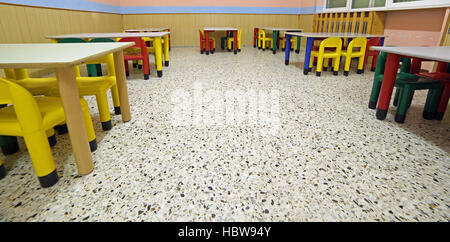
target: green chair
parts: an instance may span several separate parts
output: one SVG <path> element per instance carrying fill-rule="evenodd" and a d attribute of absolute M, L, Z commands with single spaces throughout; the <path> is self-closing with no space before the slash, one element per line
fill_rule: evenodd
<path fill-rule="evenodd" d="M 402 58 L 401 60 L 402 64 L 394 85 L 396 88 L 396 92 L 393 104 L 398 103 L 395 119 L 396 122 L 403 123 L 406 117 L 407 111 L 411 103 L 415 90 L 429 90 L 426 101 L 423 113 L 423 116 L 426 117 L 435 113 L 443 86 L 439 81 L 424 78 L 408 73 L 410 68 L 411 62 L 409 58 Z M 387 53 L 380 52 L 378 57 L 371 94 L 368 107 L 375 110 L 378 99 L 384 74 L 386 60 L 387 58 Z"/>
<path fill-rule="evenodd" d="M 101 65 L 99 64 L 88 64 L 87 67 L 88 76 L 91 77 L 101 76 Z M 86 43 L 86 41 L 82 39 L 78 38 L 64 38 L 58 40 L 58 43 Z M 98 66 L 100 66 L 100 72 L 98 67 Z"/>
<path fill-rule="evenodd" d="M 381 87 L 381 84 L 384 76 L 385 66 L 386 59 L 387 57 L 385 53 L 383 53 L 383 58 L 381 58 L 382 60 L 377 61 L 377 65 L 379 61 L 381 63 L 380 67 L 376 68 L 374 76 L 373 84 L 368 107 L 371 109 L 376 109 L 376 107 L 378 100 Z M 408 58 L 401 58 L 401 64 L 400 71 L 397 75 L 397 79 L 395 80 L 404 79 L 408 79 L 410 76 L 409 72 L 410 70 L 411 64 L 411 60 Z M 394 105 L 396 106 L 398 102 L 398 98 L 400 93 L 400 89 L 396 89 L 394 100 Z"/>
<path fill-rule="evenodd" d="M 89 76 L 101 76 L 103 75 L 102 72 L 101 64 L 96 64 L 96 69 L 94 70 L 95 69 L 91 67 L 92 69 L 91 73 L 90 74 L 94 74 Z M 92 39 L 88 42 L 116 42 L 112 39 L 106 38 L 95 38 L 93 39 Z M 91 66 L 93 65 L 91 64 L 86 66 L 88 66 L 88 74 L 89 74 L 89 66 Z M 96 72 L 96 75 L 95 74 Z"/>

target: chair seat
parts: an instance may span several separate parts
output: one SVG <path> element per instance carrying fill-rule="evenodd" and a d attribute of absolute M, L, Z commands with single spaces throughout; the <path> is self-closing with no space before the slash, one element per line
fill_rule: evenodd
<path fill-rule="evenodd" d="M 65 120 L 64 110 L 61 102 L 59 98 L 54 97 L 50 97 L 38 96 L 40 97 L 35 97 L 35 99 L 42 117 L 43 129 L 46 130 L 57 125 L 61 123 Z M 0 133 L 5 135 L 18 136 L 24 136 L 24 134 L 17 118 L 16 113 L 13 106 L 9 106 L 4 108 L 0 109 L 0 123 L 2 124 L 0 127 Z"/>
<path fill-rule="evenodd" d="M 25 88 L 34 95 L 43 95 L 51 90 L 53 86 L 57 86 L 57 82 L 56 78 L 26 78 L 28 79 L 24 79 L 16 81 L 14 81 Z"/>
<path fill-rule="evenodd" d="M 443 81 L 446 82 L 450 81 L 450 73 L 439 72 L 435 72 L 433 73 L 418 73 L 417 75 L 425 78 L 429 78 L 435 80 Z"/>
<path fill-rule="evenodd" d="M 124 60 L 137 60 L 145 58 L 141 55 L 124 55 Z"/>
<path fill-rule="evenodd" d="M 116 81 L 114 77 L 104 76 L 99 77 L 76 77 L 77 85 L 81 96 L 90 95 L 94 95 L 101 91 L 106 91 L 114 85 Z M 38 95 L 59 96 L 59 91 L 56 78 L 30 78 L 17 81 L 18 84 L 24 87 L 34 95 Z"/>

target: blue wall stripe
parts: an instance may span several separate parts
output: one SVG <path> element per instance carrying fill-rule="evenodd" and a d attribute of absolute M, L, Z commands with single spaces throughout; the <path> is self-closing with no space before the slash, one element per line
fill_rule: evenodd
<path fill-rule="evenodd" d="M 6 0 L 0 2 L 14 4 L 53 8 L 57 8 L 75 10 L 90 11 L 110 13 L 129 14 L 135 14 L 172 13 L 217 13 L 252 14 L 313 14 L 322 11 L 323 7 L 319 6 L 314 7 L 296 8 L 270 7 L 247 7 L 209 6 L 117 6 L 95 2 L 87 0 Z"/>
<path fill-rule="evenodd" d="M 247 14 L 299 14 L 314 13 L 317 7 L 299 8 L 294 8 L 260 7 L 239 7 L 217 6 L 146 6 L 142 7 L 126 6 L 122 6 L 120 10 L 122 14 L 134 14 L 157 13 L 224 13 Z"/>

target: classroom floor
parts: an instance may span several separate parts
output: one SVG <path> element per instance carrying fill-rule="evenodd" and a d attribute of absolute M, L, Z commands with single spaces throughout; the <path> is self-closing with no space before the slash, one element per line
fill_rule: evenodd
<path fill-rule="evenodd" d="M 60 180 L 54 187 L 43 189 L 36 178 L 22 138 L 19 139 L 20 153 L 3 157 L 8 175 L 0 181 L 0 221 L 339 221 L 448 221 L 450 217 L 450 125 L 422 119 L 421 114 L 426 95 L 425 91 L 417 91 L 404 125 L 394 122 L 395 107 L 391 106 L 386 120 L 380 121 L 375 118 L 375 111 L 367 108 L 373 73 L 367 70 L 363 75 L 356 74 L 354 68 L 346 78 L 341 70 L 337 78 L 330 72 L 323 72 L 321 78 L 313 74 L 303 75 L 303 55 L 291 54 L 291 65 L 284 66 L 284 52 L 273 53 L 246 47 L 237 55 L 220 51 L 208 56 L 199 54 L 198 48 L 173 48 L 170 53 L 170 67 L 164 67 L 163 78 L 157 78 L 152 55 L 151 78 L 144 81 L 142 71 L 135 68 L 128 81 L 132 120 L 122 124 L 120 115 L 112 115 L 114 128 L 107 132 L 101 130 L 95 98 L 88 98 L 97 135 L 98 149 L 93 154 L 95 170 L 87 176 L 78 176 L 67 133 L 57 137 L 58 143 L 52 149 Z M 192 94 L 196 83 L 202 85 L 204 91 L 212 89 L 222 94 L 231 90 L 255 90 L 269 93 L 272 89 L 279 92 L 280 128 L 273 134 L 263 134 L 257 125 L 228 126 L 224 125 L 204 125 L 189 127 L 172 125 L 173 97 L 176 90 L 182 89 Z"/>

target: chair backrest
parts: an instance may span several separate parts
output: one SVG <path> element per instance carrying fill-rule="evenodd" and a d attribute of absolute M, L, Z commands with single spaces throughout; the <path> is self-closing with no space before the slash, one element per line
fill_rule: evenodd
<path fill-rule="evenodd" d="M 88 42 L 115 42 L 115 40 L 108 38 L 95 38 L 93 39 L 92 39 Z"/>
<path fill-rule="evenodd" d="M 319 52 L 322 52 L 322 54 L 325 50 L 325 48 L 336 48 L 336 51 L 339 52 L 341 51 L 342 47 L 342 39 L 338 37 L 330 37 L 328 38 L 327 38 L 322 41 L 321 42 L 319 48 Z"/>
<path fill-rule="evenodd" d="M 78 38 L 66 38 L 62 39 L 60 39 L 59 38 L 58 43 L 85 43 L 86 41 L 82 39 Z"/>
<path fill-rule="evenodd" d="M 24 68 L 17 69 L 7 68 L 8 69 L 4 69 L 5 78 L 8 80 L 12 81 L 17 80 L 28 78 L 29 78 L 28 70 Z"/>
<path fill-rule="evenodd" d="M 16 78 L 15 72 L 14 69 L 13 69 L 8 68 L 3 70 L 4 72 L 5 78 L 11 80 L 15 80 Z"/>
<path fill-rule="evenodd" d="M 238 30 L 237 39 L 241 39 L 241 35 L 242 31 L 241 29 Z"/>
<path fill-rule="evenodd" d="M 35 131 L 41 128 L 42 124 L 42 118 L 37 104 L 30 92 L 29 92 L 23 87 L 13 82 L 0 78 L 0 104 L 12 104 L 21 127 L 24 132 L 30 132 Z"/>
<path fill-rule="evenodd" d="M 381 38 L 379 37 L 375 37 L 377 38 L 369 38 L 371 39 L 367 40 L 367 44 L 366 45 L 368 49 L 371 46 L 381 46 Z"/>
<path fill-rule="evenodd" d="M 132 46 L 127 48 L 128 49 L 133 49 L 138 48 L 141 50 L 141 54 L 145 57 L 148 55 L 147 48 L 147 47 L 144 40 L 142 38 L 136 37 L 124 37 L 126 38 L 122 38 L 117 42 L 133 42 L 136 44 Z"/>
<path fill-rule="evenodd" d="M 380 51 L 378 56 L 376 68 L 375 73 L 374 75 L 376 76 L 380 75 L 384 75 L 385 67 L 386 62 L 388 54 L 385 52 Z M 399 72 L 410 73 L 411 65 L 411 59 L 409 58 L 401 58 L 400 61 L 402 64 Z"/>
<path fill-rule="evenodd" d="M 361 52 L 365 53 L 366 48 L 367 44 L 367 39 L 364 37 L 358 37 L 354 39 L 349 43 L 349 44 L 347 48 L 348 51 L 351 51 L 356 52 L 352 50 L 354 49 L 352 48 L 360 48 L 359 52 Z"/>
<path fill-rule="evenodd" d="M 266 37 L 265 32 L 264 30 L 260 29 L 258 31 L 258 38 L 264 39 Z"/>
<path fill-rule="evenodd" d="M 202 30 L 199 29 L 200 38 L 201 40 L 205 40 L 204 34 Z"/>

